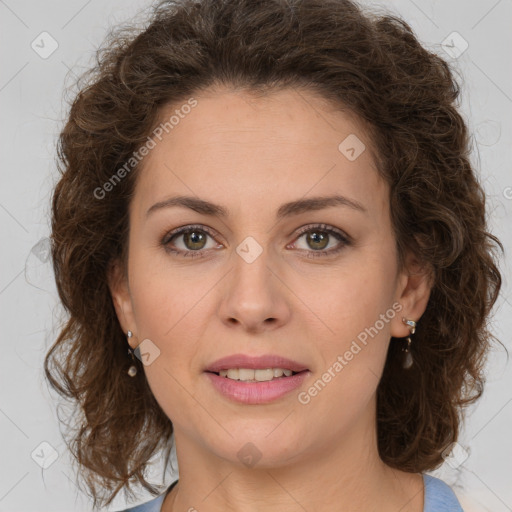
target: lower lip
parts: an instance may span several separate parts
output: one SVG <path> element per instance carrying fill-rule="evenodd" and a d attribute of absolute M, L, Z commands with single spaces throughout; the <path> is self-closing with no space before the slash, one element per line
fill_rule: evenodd
<path fill-rule="evenodd" d="M 216 389 L 224 396 L 237 402 L 245 404 L 262 404 L 271 402 L 280 398 L 299 387 L 310 372 L 306 370 L 288 377 L 284 377 L 262 382 L 245 382 L 222 377 L 214 373 L 206 372 L 206 374 Z"/>

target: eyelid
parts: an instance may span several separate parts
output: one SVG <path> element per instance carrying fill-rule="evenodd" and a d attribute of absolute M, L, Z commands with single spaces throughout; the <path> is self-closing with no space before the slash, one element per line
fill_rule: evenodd
<path fill-rule="evenodd" d="M 300 237 L 303 234 L 309 231 L 316 229 L 321 230 L 319 231 L 333 232 L 339 235 L 342 239 L 348 243 L 352 243 L 352 238 L 348 234 L 341 230 L 333 226 L 327 224 L 321 223 L 316 223 L 310 224 L 301 227 L 297 233 L 296 238 Z"/>
<path fill-rule="evenodd" d="M 162 243 L 168 243 L 174 236 L 183 234 L 189 231 L 198 230 L 203 231 L 208 234 L 213 238 L 220 237 L 220 235 L 215 231 L 207 226 L 198 224 L 193 224 L 189 225 L 185 225 L 168 232 L 164 235 Z"/>
<path fill-rule="evenodd" d="M 293 244 L 303 235 L 308 232 L 315 230 L 323 231 L 335 236 L 339 241 L 341 246 L 333 249 L 319 250 L 297 249 L 300 251 L 316 254 L 317 256 L 337 254 L 345 246 L 350 245 L 354 242 L 351 237 L 343 231 L 331 225 L 323 223 L 313 223 L 302 226 L 297 230 L 294 238 L 291 244 Z M 203 256 L 213 248 L 194 251 L 191 250 L 185 251 L 177 249 L 169 249 L 167 246 L 174 236 L 180 236 L 187 232 L 196 230 L 205 232 L 217 242 L 216 238 L 221 236 L 216 231 L 209 227 L 201 224 L 191 224 L 179 227 L 165 234 L 161 240 L 161 244 L 170 252 L 183 256 L 188 254 L 192 256 Z"/>
<path fill-rule="evenodd" d="M 296 230 L 295 238 L 313 229 L 316 229 L 328 231 L 333 231 L 337 233 L 348 241 L 352 241 L 351 237 L 343 231 L 330 225 L 322 223 L 313 223 L 302 226 Z M 209 234 L 213 237 L 220 236 L 216 231 L 209 227 L 201 224 L 192 224 L 188 225 L 185 225 L 166 233 L 164 239 L 166 240 L 177 234 L 190 230 L 191 231 L 195 229 L 201 230 Z"/>

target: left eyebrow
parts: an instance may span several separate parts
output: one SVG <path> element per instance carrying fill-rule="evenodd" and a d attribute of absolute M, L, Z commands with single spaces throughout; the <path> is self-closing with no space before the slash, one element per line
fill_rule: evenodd
<path fill-rule="evenodd" d="M 280 206 L 276 214 L 278 220 L 283 218 L 301 214 L 310 211 L 316 211 L 335 206 L 344 206 L 367 214 L 367 209 L 360 203 L 352 199 L 339 195 L 333 195 L 331 196 L 322 196 L 288 202 Z M 216 216 L 224 218 L 230 215 L 229 210 L 224 206 L 212 203 L 208 201 L 192 196 L 174 196 L 156 203 L 150 207 L 146 213 L 146 217 L 158 210 L 171 207 L 184 207 L 205 215 Z"/>

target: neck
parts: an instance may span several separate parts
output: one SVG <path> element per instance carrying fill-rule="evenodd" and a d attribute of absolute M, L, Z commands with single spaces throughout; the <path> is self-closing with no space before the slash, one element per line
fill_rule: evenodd
<path fill-rule="evenodd" d="M 246 467 L 238 461 L 228 460 L 204 449 L 204 445 L 199 445 L 182 431 L 176 429 L 175 436 L 179 473 L 179 482 L 164 501 L 162 512 L 175 512 L 179 510 L 210 512 L 221 510 L 228 512 L 262 512 L 279 510 L 283 512 L 295 512 L 299 510 L 358 512 L 380 511 L 423 512 L 423 481 L 421 475 L 402 472 L 391 468 L 382 462 L 378 454 L 375 428 L 352 428 L 352 434 L 345 434 L 339 442 L 333 443 L 330 439 L 312 444 L 304 443 L 293 457 L 285 457 L 285 461 L 279 464 L 263 463 L 264 458 L 252 468 Z M 375 425 L 365 420 L 361 425 Z"/>

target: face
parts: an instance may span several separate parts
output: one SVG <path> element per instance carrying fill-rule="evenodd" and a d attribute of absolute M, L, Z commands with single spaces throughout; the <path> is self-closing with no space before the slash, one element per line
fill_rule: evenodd
<path fill-rule="evenodd" d="M 245 450 L 258 457 L 260 466 L 273 466 L 330 450 L 343 439 L 355 446 L 374 433 L 375 396 L 391 336 L 402 337 L 409 333 L 401 317 L 419 319 L 429 297 L 422 283 L 399 271 L 390 215 L 387 184 L 378 176 L 366 129 L 352 115 L 334 110 L 312 93 L 287 89 L 259 99 L 247 93 L 217 88 L 194 96 L 197 104 L 189 109 L 174 105 L 161 113 L 165 121 L 178 109 L 184 114 L 145 157 L 130 207 L 130 221 L 127 281 L 115 274 L 110 286 L 122 328 L 135 333 L 133 347 L 144 340 L 147 363 L 144 370 L 155 398 L 174 424 L 176 439 L 193 444 L 211 459 L 240 465 Z M 219 359 L 236 354 L 254 357 L 269 355 L 290 359 L 306 369 L 284 385 L 285 377 L 264 383 L 230 381 L 226 389 L 219 376 L 204 371 Z M 168 200 L 184 195 L 221 207 L 223 216 L 214 207 Z M 329 202 L 292 203 L 337 196 Z M 259 386 L 261 391 L 247 392 L 248 386 Z M 230 368 L 243 368 L 250 365 L 231 363 Z"/>

